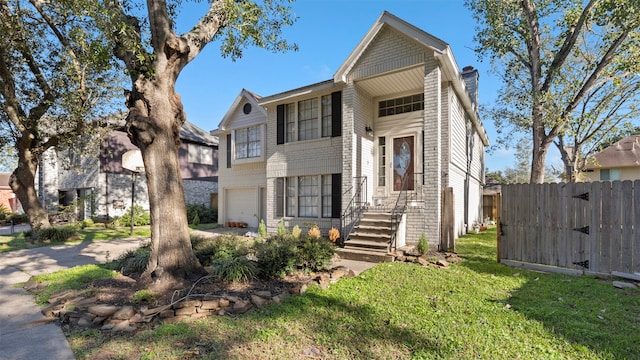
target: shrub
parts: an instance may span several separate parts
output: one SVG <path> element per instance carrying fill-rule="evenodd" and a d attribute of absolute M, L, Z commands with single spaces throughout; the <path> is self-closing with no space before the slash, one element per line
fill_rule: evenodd
<path fill-rule="evenodd" d="M 287 232 L 286 229 L 284 225 L 284 220 L 282 219 L 281 218 L 278 224 L 277 230 L 276 232 L 278 236 L 284 236 L 286 233 Z"/>
<path fill-rule="evenodd" d="M 120 271 L 124 275 L 139 274 L 145 271 L 149 261 L 150 251 L 150 244 L 145 244 L 134 250 L 130 250 L 124 253 L 109 265 L 111 269 Z"/>
<path fill-rule="evenodd" d="M 294 238 L 299 239 L 301 234 L 301 230 L 299 226 L 297 225 L 295 225 L 292 230 L 292 235 Z"/>
<path fill-rule="evenodd" d="M 255 248 L 258 261 L 258 265 L 261 272 L 260 275 L 265 278 L 276 277 L 283 277 L 289 272 L 295 270 L 295 260 L 297 249 L 295 239 L 291 236 L 282 235 L 268 238 L 265 242 L 256 244 Z"/>
<path fill-rule="evenodd" d="M 417 245 L 417 249 L 420 254 L 425 254 L 428 250 L 428 245 L 425 234 L 423 233 L 422 233 Z"/>
<path fill-rule="evenodd" d="M 35 235 L 35 240 L 41 242 L 48 241 L 56 243 L 60 242 L 64 242 L 68 240 L 77 234 L 77 230 L 72 226 L 65 226 L 63 227 L 52 227 L 44 229 L 39 230 L 34 232 L 32 236 Z"/>
<path fill-rule="evenodd" d="M 80 225 L 82 229 L 87 228 L 85 227 L 90 227 L 94 226 L 94 221 L 91 219 L 84 219 L 81 223 Z"/>
<path fill-rule="evenodd" d="M 335 248 L 333 244 L 325 239 L 318 237 L 310 237 L 312 236 L 301 239 L 297 244 L 298 248 L 296 261 L 296 265 L 300 268 L 307 270 L 316 271 L 328 269 L 335 251 Z"/>
<path fill-rule="evenodd" d="M 258 235 L 261 237 L 266 237 L 267 234 L 266 225 L 263 219 L 261 219 L 258 228 Z"/>
<path fill-rule="evenodd" d="M 340 239 L 340 233 L 338 229 L 332 227 L 329 231 L 328 235 L 331 242 L 336 243 L 336 241 Z"/>
<path fill-rule="evenodd" d="M 256 263 L 245 256 L 230 256 L 228 257 L 224 257 L 216 258 L 212 263 L 213 275 L 224 281 L 237 282 L 235 281 L 245 282 L 254 279 L 258 273 Z"/>
<path fill-rule="evenodd" d="M 335 250 L 334 245 L 325 239 L 312 237 L 304 237 L 297 239 L 291 235 L 275 236 L 268 239 L 264 242 L 256 245 L 256 256 L 258 259 L 258 265 L 261 271 L 260 275 L 266 278 L 273 277 L 282 277 L 293 270 L 300 269 L 315 271 L 325 269 L 329 266 Z"/>
<path fill-rule="evenodd" d="M 241 257 L 245 256 L 249 253 L 249 249 L 234 234 L 230 234 L 213 238 L 209 237 L 193 236 L 191 237 L 192 247 L 195 255 L 203 266 L 207 266 L 211 265 L 216 261 L 223 258 Z"/>
<path fill-rule="evenodd" d="M 151 222 L 150 218 L 150 214 L 146 211 L 139 205 L 135 205 L 133 215 L 133 222 L 134 226 L 138 226 L 149 225 Z M 131 226 L 131 206 L 126 211 L 126 213 L 119 217 L 117 220 L 120 226 L 128 227 Z"/>
<path fill-rule="evenodd" d="M 319 238 L 321 237 L 321 233 L 319 227 L 315 224 L 311 226 L 308 232 L 308 236 L 311 237 L 315 238 Z"/>
<path fill-rule="evenodd" d="M 1 220 L 2 219 L 4 219 L 5 214 L 9 213 L 10 212 L 8 208 L 3 204 L 0 204 L 0 216 L 2 216 Z"/>
<path fill-rule="evenodd" d="M 218 218 L 217 209 L 210 208 L 200 204 L 190 204 L 186 206 L 187 214 L 187 220 L 189 224 L 193 225 L 216 223 Z"/>
<path fill-rule="evenodd" d="M 11 212 L 13 213 L 9 213 L 6 217 L 6 220 L 15 222 L 14 223 L 14 224 L 18 224 L 27 223 L 29 219 L 28 220 L 28 215 L 25 213 L 19 214 L 21 213 Z"/>

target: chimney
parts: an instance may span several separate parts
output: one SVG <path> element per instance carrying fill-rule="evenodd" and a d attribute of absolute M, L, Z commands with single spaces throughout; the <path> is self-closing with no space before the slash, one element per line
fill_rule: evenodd
<path fill-rule="evenodd" d="M 472 66 L 464 66 L 462 73 L 462 77 L 466 84 L 466 87 L 471 101 L 477 109 L 478 105 L 478 86 L 479 74 L 477 70 Z"/>

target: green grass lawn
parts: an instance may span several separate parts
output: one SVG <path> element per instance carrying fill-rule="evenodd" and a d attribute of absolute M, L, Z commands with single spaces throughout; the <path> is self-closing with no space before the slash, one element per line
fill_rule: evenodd
<path fill-rule="evenodd" d="M 284 302 L 263 307 L 253 313 L 235 318 L 214 316 L 191 323 L 167 324 L 121 337 L 107 337 L 97 329 L 68 334 L 68 338 L 77 358 L 150 359 L 295 359 L 308 358 L 341 359 L 640 359 L 640 290 L 613 288 L 610 280 L 539 273 L 510 268 L 495 262 L 495 228 L 482 233 L 465 236 L 457 240 L 457 251 L 463 262 L 445 269 L 402 263 L 382 263 L 354 278 L 344 279 L 324 290 L 312 286 L 304 296 L 288 297 Z"/>
<path fill-rule="evenodd" d="M 130 227 L 112 227 L 108 228 L 95 226 L 97 227 L 87 227 L 83 229 L 78 228 L 76 235 L 64 243 L 72 243 L 100 241 L 132 237 L 150 237 L 150 226 L 142 226 L 134 227 L 134 231 L 132 236 L 130 236 Z M 30 243 L 28 238 L 23 232 L 0 236 L 0 253 L 22 249 L 54 245 L 50 242 L 34 243 Z"/>

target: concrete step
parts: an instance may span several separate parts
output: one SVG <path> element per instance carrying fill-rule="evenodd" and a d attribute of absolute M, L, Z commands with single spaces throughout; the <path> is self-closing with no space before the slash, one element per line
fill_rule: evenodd
<path fill-rule="evenodd" d="M 337 252 L 342 259 L 362 261 L 378 263 L 381 262 L 389 262 L 394 261 L 395 258 L 385 252 L 384 253 L 380 252 L 365 250 L 356 249 L 350 248 L 340 248 Z"/>
<path fill-rule="evenodd" d="M 349 236 L 349 241 L 354 240 L 363 240 L 375 242 L 380 242 L 387 243 L 389 242 L 391 238 L 391 234 L 380 234 L 365 232 L 361 232 L 357 231 L 352 233 Z"/>
<path fill-rule="evenodd" d="M 388 249 L 389 245 L 389 241 L 374 241 L 358 239 L 351 239 L 345 242 L 345 248 L 364 249 L 375 251 L 381 251 L 386 253 Z"/>
<path fill-rule="evenodd" d="M 378 224 L 375 225 L 363 224 L 362 223 L 354 228 L 354 232 L 359 233 L 378 234 L 385 235 L 389 235 L 392 233 L 392 229 L 389 223 L 385 226 L 382 226 Z"/>

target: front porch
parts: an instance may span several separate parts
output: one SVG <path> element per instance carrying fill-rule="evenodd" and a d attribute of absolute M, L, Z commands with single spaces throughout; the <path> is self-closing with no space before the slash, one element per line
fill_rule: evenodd
<path fill-rule="evenodd" d="M 342 247 L 339 251 L 339 255 L 346 259 L 376 262 L 393 261 L 396 256 L 401 256 L 405 250 L 414 246 L 425 232 L 427 214 L 425 210 L 429 204 L 425 203 L 423 177 L 421 173 L 407 173 L 402 179 L 401 189 L 386 196 L 378 195 L 369 198 L 366 193 L 367 185 L 367 178 L 361 178 L 357 183 L 353 198 L 349 206 L 344 212 L 342 218 Z M 439 239 L 431 239 L 430 247 L 437 248 Z"/>

